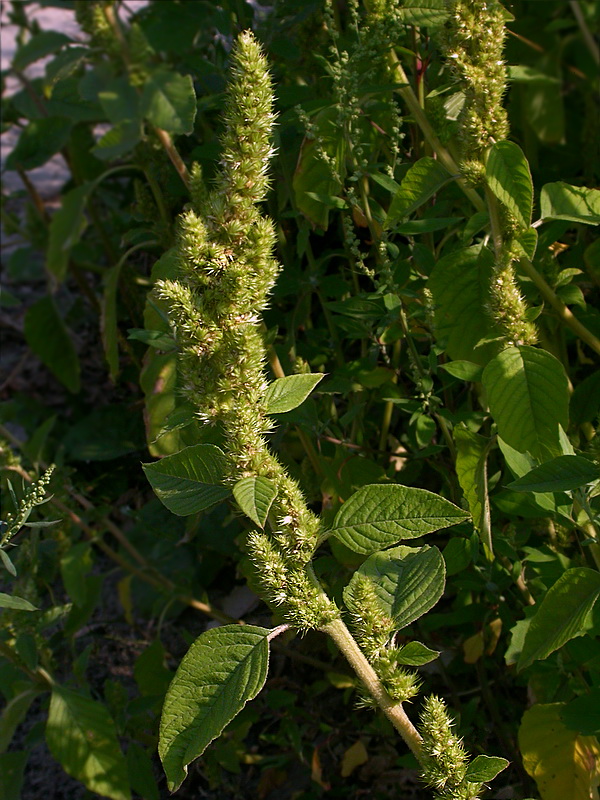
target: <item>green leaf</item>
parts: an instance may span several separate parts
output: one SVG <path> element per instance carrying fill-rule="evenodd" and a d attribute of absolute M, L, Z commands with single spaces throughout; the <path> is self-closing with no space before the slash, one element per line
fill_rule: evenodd
<path fill-rule="evenodd" d="M 60 570 L 63 583 L 71 600 L 78 606 L 84 606 L 87 600 L 87 575 L 93 567 L 93 562 L 91 552 L 91 544 L 87 541 L 73 544 L 60 560 Z"/>
<path fill-rule="evenodd" d="M 535 468 L 514 482 L 507 484 L 507 488 L 521 492 L 560 492 L 573 490 L 600 479 L 600 468 L 590 460 L 581 456 L 571 455 L 564 455 L 551 460 Z"/>
<path fill-rule="evenodd" d="M 24 332 L 26 341 L 33 352 L 66 388 L 73 393 L 78 393 L 81 387 L 80 372 L 80 362 L 71 338 L 63 321 L 57 310 L 52 297 L 48 295 L 40 299 L 27 310 L 24 321 Z"/>
<path fill-rule="evenodd" d="M 522 151 L 515 143 L 508 141 L 501 141 L 493 145 L 490 149 L 486 164 L 486 176 L 489 187 L 496 196 L 514 215 L 520 223 L 522 227 L 526 228 L 530 227 L 533 199 L 533 186 L 528 163 Z"/>
<path fill-rule="evenodd" d="M 561 454 L 559 431 L 559 426 L 566 430 L 568 426 L 568 409 L 569 403 L 568 380 L 561 363 L 548 352 L 530 346 L 508 347 L 488 364 L 483 373 L 483 384 L 492 415 L 497 425 L 499 436 L 512 447 L 522 453 L 527 451 L 542 461 Z"/>
<path fill-rule="evenodd" d="M 24 719 L 34 699 L 39 696 L 40 692 L 38 688 L 34 687 L 21 692 L 10 700 L 4 708 L 0 717 L 0 753 L 4 753 L 11 742 L 15 731 Z"/>
<path fill-rule="evenodd" d="M 586 619 L 600 594 L 600 573 L 588 568 L 581 567 L 568 569 L 548 591 L 532 619 L 525 640 L 518 664 L 518 671 L 522 670 L 537 660 L 544 659 L 571 639 L 581 635 L 585 632 Z"/>
<path fill-rule="evenodd" d="M 106 161 L 114 159 L 128 154 L 137 144 L 140 141 L 142 132 L 140 124 L 136 121 L 125 121 L 115 126 L 105 133 L 91 152 L 99 159 Z"/>
<path fill-rule="evenodd" d="M 0 800 L 22 800 L 22 788 L 24 776 L 24 771 L 29 755 L 29 751 L 19 751 L 15 750 L 9 752 L 0 754 L 0 774 L 2 777 L 0 784 Z"/>
<path fill-rule="evenodd" d="M 402 180 L 399 189 L 393 197 L 385 222 L 384 227 L 388 228 L 393 227 L 395 222 L 408 216 L 417 209 L 442 187 L 453 178 L 443 165 L 438 161 L 430 157 L 424 157 L 412 165 Z"/>
<path fill-rule="evenodd" d="M 483 370 L 481 366 L 470 361 L 456 360 L 444 364 L 440 364 L 439 367 L 453 376 L 465 381 L 476 382 L 480 381 Z"/>
<path fill-rule="evenodd" d="M 158 750 L 167 778 L 169 790 L 173 792 L 180 786 L 187 773 L 187 768 L 222 731 L 225 727 L 263 687 L 266 680 L 269 660 L 268 629 L 248 625 L 244 626 L 230 625 L 209 630 L 196 639 L 181 663 L 167 693 L 162 712 Z"/>
<path fill-rule="evenodd" d="M 84 215 L 85 203 L 94 184 L 87 183 L 75 188 L 63 195 L 61 206 L 52 217 L 49 227 L 49 237 L 47 255 L 47 268 L 56 278 L 61 283 L 66 277 L 71 248 L 78 243 L 87 224 Z"/>
<path fill-rule="evenodd" d="M 245 514 L 260 527 L 263 529 L 272 504 L 277 495 L 277 488 L 271 481 L 263 477 L 248 477 L 237 482 L 233 488 L 233 494 L 236 501 Z"/>
<path fill-rule="evenodd" d="M 150 75 L 145 84 L 142 95 L 142 113 L 152 124 L 173 134 L 192 134 L 197 108 L 196 97 L 191 75 L 182 75 L 165 69 L 159 68 Z"/>
<path fill-rule="evenodd" d="M 548 183 L 542 187 L 540 199 L 541 209 L 541 218 L 545 220 L 564 220 L 594 225 L 600 224 L 600 190 L 583 187 L 576 187 L 563 182 Z"/>
<path fill-rule="evenodd" d="M 396 657 L 398 664 L 413 666 L 421 666 L 434 660 L 439 656 L 441 651 L 436 651 L 431 649 L 419 641 L 412 641 L 401 647 L 397 652 Z"/>
<path fill-rule="evenodd" d="M 145 800 L 160 800 L 159 790 L 154 776 L 154 772 L 152 760 L 146 750 L 135 742 L 131 742 L 129 746 L 126 754 L 129 778 L 132 790 Z"/>
<path fill-rule="evenodd" d="M 477 783 L 487 783 L 491 781 L 510 764 L 509 760 L 503 758 L 484 755 L 479 755 L 470 763 L 465 774 L 466 780 Z"/>
<path fill-rule="evenodd" d="M 429 278 L 428 285 L 433 297 L 436 337 L 446 347 L 446 351 L 452 359 L 474 362 L 483 366 L 499 351 L 499 344 L 491 341 L 482 345 L 478 344 L 485 338 L 491 340 L 499 335 L 499 329 L 495 326 L 486 310 L 492 277 L 494 258 L 489 250 L 477 245 L 452 252 L 438 261 Z"/>
<path fill-rule="evenodd" d="M 471 563 L 473 554 L 471 541 L 461 537 L 453 537 L 448 543 L 444 549 L 442 554 L 446 565 L 446 571 L 447 575 L 453 575 L 459 573 Z"/>
<path fill-rule="evenodd" d="M 68 142 L 73 122 L 66 117 L 58 116 L 49 116 L 33 120 L 23 130 L 15 147 L 6 159 L 5 168 L 9 170 L 21 169 L 27 171 L 44 165 L 50 158 L 61 150 Z"/>
<path fill-rule="evenodd" d="M 571 396 L 570 403 L 570 412 L 571 422 L 577 425 L 587 422 L 592 422 L 600 411 L 600 370 L 596 369 L 586 378 L 578 384 Z M 600 243 L 600 237 L 597 241 Z"/>
<path fill-rule="evenodd" d="M 583 735 L 592 735 L 596 736 L 600 734 L 600 688 L 593 688 L 588 692 L 565 705 L 562 710 L 561 715 L 562 722 L 571 730 L 574 730 Z"/>
<path fill-rule="evenodd" d="M 475 433 L 461 423 L 453 430 L 453 436 L 456 447 L 456 473 L 469 507 L 475 528 L 480 535 L 481 541 L 487 549 L 489 557 L 493 556 L 493 547 L 491 531 L 491 523 L 487 476 L 487 457 L 492 441 Z"/>
<path fill-rule="evenodd" d="M 72 40 L 67 36 L 59 32 L 50 30 L 38 33 L 33 36 L 23 45 L 19 47 L 14 57 L 12 66 L 17 70 L 21 71 L 29 65 L 57 51 Z"/>
<path fill-rule="evenodd" d="M 445 0 L 405 0 L 397 10 L 399 20 L 409 25 L 420 26 L 425 26 L 429 28 L 436 28 L 441 26 L 445 23 L 449 16 L 449 12 Z"/>
<path fill-rule="evenodd" d="M 436 604 L 442 595 L 445 584 L 445 572 L 444 561 L 437 547 L 424 546 L 419 548 L 401 546 L 384 551 L 377 552 L 370 556 L 353 575 L 343 594 L 345 604 L 352 613 L 360 614 L 361 608 L 360 595 L 356 595 L 356 589 L 364 578 L 368 579 L 379 602 L 382 615 L 390 619 L 397 629 L 403 628 L 420 618 Z"/>
<path fill-rule="evenodd" d="M 128 329 L 128 339 L 140 341 L 159 350 L 167 352 L 176 349 L 176 341 L 170 334 L 157 330 L 135 329 Z"/>
<path fill-rule="evenodd" d="M 277 379 L 268 386 L 264 398 L 267 414 L 273 414 L 284 413 L 292 410 L 299 406 L 309 395 L 324 376 L 324 372 L 293 375 Z"/>
<path fill-rule="evenodd" d="M 130 793 L 126 762 L 118 743 L 115 726 L 105 706 L 75 691 L 55 684 L 53 688 L 46 728 L 46 741 L 51 752 L 67 773 L 84 784 L 88 790 L 111 800 L 130 800 Z"/>
<path fill-rule="evenodd" d="M 459 523 L 470 515 L 447 500 L 426 490 L 394 484 L 375 484 L 361 487 L 342 505 L 329 532 L 354 552 L 369 554 L 400 541 L 417 537 Z"/>
<path fill-rule="evenodd" d="M 17 574 L 17 570 L 5 549 L 0 548 L 0 560 L 5 568 L 11 575 L 16 576 Z"/>
<path fill-rule="evenodd" d="M 444 218 L 433 218 L 415 219 L 404 222 L 394 226 L 394 233 L 403 235 L 413 236 L 446 229 L 461 221 L 461 217 Z"/>
<path fill-rule="evenodd" d="M 225 456 L 217 446 L 210 444 L 199 444 L 184 448 L 179 452 L 155 462 L 142 465 L 147 478 L 156 494 L 166 507 L 173 513 L 180 516 L 186 516 L 208 508 L 228 496 L 229 490 L 221 484 L 226 468 Z"/>

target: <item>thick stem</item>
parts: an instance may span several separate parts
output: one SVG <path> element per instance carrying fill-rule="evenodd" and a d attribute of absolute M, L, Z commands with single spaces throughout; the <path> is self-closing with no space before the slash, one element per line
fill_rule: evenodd
<path fill-rule="evenodd" d="M 186 187 L 189 191 L 191 184 L 191 179 L 188 169 L 176 148 L 169 133 L 161 128 L 155 127 L 154 131 L 165 150 L 172 163 Z"/>
<path fill-rule="evenodd" d="M 419 762 L 422 758 L 422 738 L 406 714 L 401 703 L 393 700 L 385 689 L 371 665 L 362 652 L 344 622 L 340 619 L 335 619 L 320 629 L 331 637 L 356 673 L 365 687 L 386 716 L 392 723 Z"/>

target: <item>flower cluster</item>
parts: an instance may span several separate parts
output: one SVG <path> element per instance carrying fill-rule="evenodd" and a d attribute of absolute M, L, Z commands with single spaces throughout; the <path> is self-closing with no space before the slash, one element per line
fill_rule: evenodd
<path fill-rule="evenodd" d="M 179 279 L 158 282 L 157 293 L 168 302 L 179 353 L 180 390 L 204 420 L 221 423 L 226 439 L 231 483 L 249 475 L 267 478 L 278 488 L 271 512 L 272 535 L 258 534 L 249 536 L 248 549 L 269 600 L 282 607 L 288 621 L 300 630 L 325 624 L 340 613 L 310 578 L 306 568 L 316 548 L 319 535 L 319 519 L 308 509 L 301 491 L 269 449 L 264 435 L 272 428 L 263 399 L 267 385 L 264 373 L 265 349 L 258 318 L 280 269 L 272 253 L 275 237 L 272 221 L 261 216 L 256 204 L 264 200 L 268 187 L 268 164 L 272 155 L 271 132 L 274 121 L 272 86 L 264 57 L 251 32 L 240 34 L 232 55 L 233 64 L 225 115 L 226 123 L 220 167 L 214 188 L 209 192 L 197 167 L 191 171 L 192 207 L 181 216 L 178 240 Z"/>
<path fill-rule="evenodd" d="M 461 741 L 452 731 L 452 724 L 443 701 L 435 696 L 429 696 L 424 701 L 421 716 L 420 732 L 422 736 L 423 776 L 427 783 L 434 789 L 436 800 L 477 800 L 482 784 L 469 781 L 465 778 L 469 760 Z"/>

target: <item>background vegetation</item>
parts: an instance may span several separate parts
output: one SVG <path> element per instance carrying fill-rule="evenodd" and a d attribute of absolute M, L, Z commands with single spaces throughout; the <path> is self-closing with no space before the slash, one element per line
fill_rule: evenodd
<path fill-rule="evenodd" d="M 19 135 L 3 169 L 20 177 L 22 189 L 2 192 L 4 282 L 0 302 L 4 327 L 0 410 L 3 505 L 0 658 L 0 797 L 169 797 L 156 752 L 158 722 L 166 688 L 189 645 L 207 625 L 240 619 L 267 627 L 280 619 L 254 593 L 258 583 L 245 548 L 250 522 L 227 502 L 183 517 L 156 499 L 140 466 L 198 443 L 219 443 L 219 430 L 200 421 L 178 387 L 175 344 L 162 302 L 152 290 L 157 280 L 174 276 L 178 217 L 189 201 L 190 170 L 197 163 L 210 186 L 221 154 L 222 116 L 231 45 L 239 31 L 254 29 L 272 68 L 278 115 L 266 213 L 275 221 L 281 272 L 264 318 L 271 376 L 326 372 L 313 396 L 281 416 L 269 441 L 316 511 L 331 521 L 344 500 L 367 483 L 395 483 L 431 490 L 468 509 L 474 519 L 427 537 L 442 550 L 447 576 L 445 594 L 432 611 L 398 633 L 399 644 L 417 639 L 441 656 L 418 669 L 424 691 L 446 699 L 469 750 L 503 756 L 512 763 L 494 782 L 489 798 L 596 798 L 600 693 L 598 510 L 599 315 L 600 249 L 593 225 L 600 222 L 597 193 L 582 193 L 566 207 L 541 190 L 547 183 L 596 188 L 599 177 L 597 3 L 507 2 L 508 125 L 532 172 L 536 240 L 523 235 L 516 277 L 526 308 L 520 321 L 535 326 L 537 341 L 510 341 L 484 280 L 490 269 L 476 248 L 487 243 L 489 218 L 475 174 L 467 190 L 442 169 L 418 117 L 424 112 L 442 146 L 457 158 L 464 92 L 447 47 L 450 18 L 443 0 L 400 3 L 392 28 L 371 21 L 372 5 L 279 0 L 270 7 L 236 1 L 154 0 L 131 16 L 125 2 L 42 2 L 77 14 L 79 35 L 38 29 L 26 0 L 10 4 L 10 18 L 19 28 L 19 48 L 6 75 L 18 88 L 3 97 L 3 131 Z M 384 717 L 357 706 L 357 680 L 322 636 L 277 638 L 266 688 L 192 766 L 176 798 L 429 798 L 412 757 Z M 531 430 L 512 384 L 506 414 L 494 404 L 489 365 L 507 344 L 549 366 L 550 382 L 534 391 Z M 334 540 L 317 557 L 315 570 L 336 601 L 363 558 Z M 548 595 L 563 609 L 574 596 L 565 632 L 525 645 L 528 626 Z M 69 170 L 58 199 L 40 196 L 35 172 L 59 155 Z M 536 467 L 568 455 L 573 462 L 506 488 Z M 391 41 L 419 107 L 406 104 L 406 85 L 389 59 Z M 511 213 L 522 209 L 518 188 L 504 203 Z M 44 59 L 43 75 L 32 79 L 28 68 Z"/>

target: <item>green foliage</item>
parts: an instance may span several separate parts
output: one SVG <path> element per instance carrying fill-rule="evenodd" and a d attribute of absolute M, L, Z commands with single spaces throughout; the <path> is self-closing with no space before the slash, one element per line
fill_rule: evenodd
<path fill-rule="evenodd" d="M 473 800 L 491 779 L 498 794 L 556 800 L 590 798 L 600 753 L 597 742 L 599 513 L 598 248 L 600 157 L 597 140 L 598 73 L 590 33 L 600 21 L 595 4 L 500 3 L 435 0 L 325 2 L 277 0 L 267 15 L 247 3 L 151 2 L 133 12 L 120 0 L 75 0 L 76 35 L 42 29 L 26 3 L 12 2 L 7 11 L 19 34 L 3 97 L 3 127 L 15 143 L 2 178 L 2 224 L 7 240 L 0 306 L 8 322 L 0 399 L 2 499 L 0 625 L 0 773 L 9 779 L 8 797 L 32 798 L 32 749 L 46 742 L 75 793 L 77 781 L 95 796 L 159 798 L 165 789 L 156 744 L 172 789 L 190 773 L 181 792 L 211 796 L 396 797 L 399 778 L 415 796 Z M 40 181 L 45 169 L 60 163 L 67 170 L 51 193 Z M 60 465 L 49 494 L 46 464 Z M 425 786 L 413 788 L 416 763 Z"/>
<path fill-rule="evenodd" d="M 161 732 L 159 753 L 166 772 L 170 790 L 175 791 L 186 777 L 188 764 L 204 752 L 205 748 L 262 688 L 266 680 L 269 661 L 268 630 L 254 626 L 225 626 L 203 633 L 192 646 L 180 664 L 174 680 L 166 695 L 161 718 Z"/>

